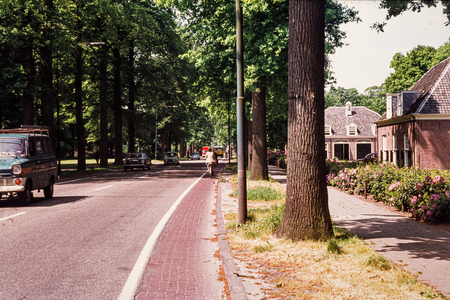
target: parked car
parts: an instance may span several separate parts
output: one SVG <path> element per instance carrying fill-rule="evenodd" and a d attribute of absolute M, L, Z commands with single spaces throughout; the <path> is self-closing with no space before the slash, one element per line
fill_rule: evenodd
<path fill-rule="evenodd" d="M 377 153 L 375 152 L 376 153 L 371 153 L 367 154 L 364 158 L 357 159 L 357 161 L 369 163 L 367 162 L 373 162 L 377 161 Z"/>
<path fill-rule="evenodd" d="M 167 152 L 164 158 L 164 165 L 173 164 L 179 164 L 178 152 Z"/>
<path fill-rule="evenodd" d="M 6 196 L 16 198 L 21 204 L 26 205 L 30 203 L 33 199 L 33 190 L 38 190 L 43 189 L 45 198 L 49 199 L 53 197 L 54 189 L 54 184 L 58 178 L 58 174 L 57 159 L 53 150 L 48 127 L 23 125 L 21 128 L 9 129 L 4 129 L 0 130 L 0 175 L 2 183 L 0 186 L 0 198 Z"/>
<path fill-rule="evenodd" d="M 125 173 L 128 169 L 132 170 L 134 168 L 140 168 L 144 170 L 148 169 L 149 171 L 151 168 L 151 159 L 146 153 L 140 152 L 136 152 L 138 153 L 129 153 L 126 157 L 123 163 Z"/>
<path fill-rule="evenodd" d="M 196 159 L 199 160 L 200 160 L 201 157 L 199 153 L 197 152 L 193 152 L 190 158 L 192 160 Z"/>

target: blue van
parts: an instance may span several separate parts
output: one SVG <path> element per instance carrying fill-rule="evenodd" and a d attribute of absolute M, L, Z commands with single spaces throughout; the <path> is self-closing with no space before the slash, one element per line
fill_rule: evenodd
<path fill-rule="evenodd" d="M 48 127 L 38 126 L 27 126 L 23 125 L 21 128 L 0 130 L 0 198 L 4 196 L 10 197 L 14 197 L 23 205 L 27 205 L 32 201 L 33 197 L 32 190 L 44 190 L 44 196 L 48 199 L 53 197 L 54 185 L 58 177 L 57 159 L 54 153 L 49 135 L 49 131 Z"/>

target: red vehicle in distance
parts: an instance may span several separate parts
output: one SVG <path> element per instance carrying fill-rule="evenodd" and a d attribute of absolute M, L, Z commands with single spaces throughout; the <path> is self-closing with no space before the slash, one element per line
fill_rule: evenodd
<path fill-rule="evenodd" d="M 207 153 L 210 148 L 209 146 L 205 146 L 203 147 L 202 148 L 202 157 L 205 157 L 206 155 L 206 151 Z"/>

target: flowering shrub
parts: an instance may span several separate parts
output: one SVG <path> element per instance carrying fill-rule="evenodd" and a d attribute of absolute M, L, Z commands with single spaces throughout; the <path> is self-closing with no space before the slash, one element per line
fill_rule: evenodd
<path fill-rule="evenodd" d="M 423 170 L 412 168 L 400 168 L 390 163 L 362 165 L 357 165 L 352 168 L 347 167 L 341 162 L 336 163 L 331 161 L 327 163 L 328 172 L 327 179 L 329 184 L 346 191 L 350 194 L 362 194 L 364 191 L 364 183 L 367 181 L 368 191 L 376 200 L 384 202 L 399 209 L 410 212 L 415 219 L 426 221 L 439 221 L 450 215 L 450 173 L 449 171 Z"/>
<path fill-rule="evenodd" d="M 270 165 L 275 165 L 281 168 L 286 168 L 286 160 L 287 156 L 281 151 L 272 150 L 268 150 L 267 153 L 267 163 Z"/>
<path fill-rule="evenodd" d="M 269 165 L 277 165 L 277 162 L 280 157 L 280 156 L 284 155 L 283 152 L 279 151 L 271 150 L 267 150 L 267 160 Z"/>

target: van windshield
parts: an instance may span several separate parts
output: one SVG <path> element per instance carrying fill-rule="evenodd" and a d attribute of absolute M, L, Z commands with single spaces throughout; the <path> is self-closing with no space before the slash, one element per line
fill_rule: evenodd
<path fill-rule="evenodd" d="M 25 154 L 25 141 L 24 139 L 16 138 L 0 138 L 0 156 L 19 156 Z"/>

